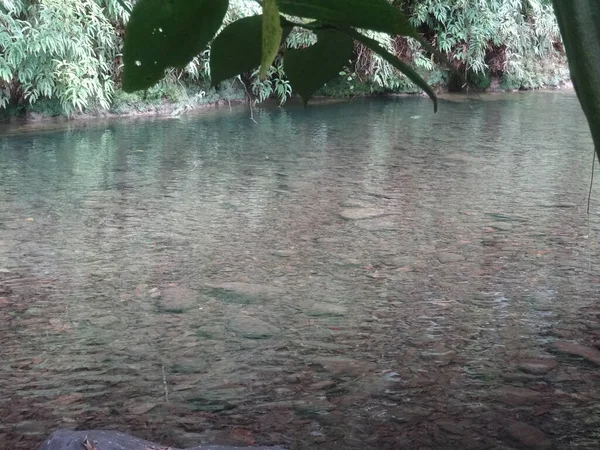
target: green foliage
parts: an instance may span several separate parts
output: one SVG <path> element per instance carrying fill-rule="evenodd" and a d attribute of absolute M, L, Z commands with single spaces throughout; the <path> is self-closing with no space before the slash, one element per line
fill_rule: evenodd
<path fill-rule="evenodd" d="M 271 80 L 267 80 L 272 62 L 277 55 L 283 34 L 279 9 L 284 13 L 305 19 L 317 19 L 311 21 L 301 20 L 295 23 L 284 18 L 286 25 L 314 30 L 318 36 L 317 43 L 304 49 L 290 50 L 293 83 L 298 83 L 298 89 L 306 104 L 309 96 L 343 67 L 352 49 L 352 39 L 356 39 L 409 78 L 429 95 L 437 106 L 435 94 L 415 70 L 381 46 L 374 40 L 356 31 L 353 26 L 370 30 L 416 37 L 418 32 L 410 24 L 402 12 L 384 0 L 371 0 L 367 2 L 360 0 L 264 0 L 262 18 L 260 83 L 254 83 L 260 97 L 272 87 Z M 148 87 L 156 82 L 164 68 L 184 66 L 212 39 L 225 17 L 226 10 L 220 6 L 229 0 L 172 0 L 168 3 L 158 0 L 140 0 L 132 11 L 125 35 L 124 70 L 124 89 L 131 91 Z M 211 71 L 219 74 L 231 72 L 231 64 L 227 58 L 230 53 L 240 53 L 240 45 L 229 32 L 211 51 Z M 251 40 L 243 43 L 245 49 L 257 43 Z M 286 85 L 279 89 L 285 97 Z M 250 29 L 253 38 L 256 33 Z M 253 23 L 246 20 L 245 25 Z"/>
<path fill-rule="evenodd" d="M 410 12 L 410 21 L 415 26 L 426 30 L 439 50 L 450 57 L 456 67 L 468 73 L 480 74 L 489 71 L 491 75 L 508 75 L 515 79 L 527 79 L 531 73 L 531 62 L 555 54 L 554 44 L 560 43 L 560 34 L 550 3 L 544 0 L 409 0 L 406 6 Z"/>
<path fill-rule="evenodd" d="M 163 78 L 165 69 L 172 67 L 183 68 L 206 47 L 222 24 L 228 8 L 228 0 L 172 0 L 168 2 L 161 0 L 139 0 L 134 7 L 126 30 L 123 55 L 124 68 L 123 79 L 123 88 L 128 92 L 149 88 Z"/>
<path fill-rule="evenodd" d="M 386 0 L 371 0 L 367 2 L 363 0 L 279 0 L 279 6 L 282 12 L 293 16 L 321 20 L 335 25 L 344 27 L 348 26 L 382 32 L 394 35 L 403 35 L 416 36 L 416 30 L 412 27 L 402 11 L 394 7 Z"/>
<path fill-rule="evenodd" d="M 106 12 L 126 16 L 114 0 L 41 0 L 35 3 L 22 0 L 4 0 L 0 15 L 0 100 L 0 107 L 7 107 L 11 102 L 32 104 L 42 97 L 59 99 L 63 111 L 68 114 L 87 108 L 98 107 L 108 109 L 114 89 L 113 74 L 114 69 L 113 62 L 119 50 L 116 28 L 110 22 Z"/>
<path fill-rule="evenodd" d="M 262 15 L 255 15 L 248 17 L 242 18 L 226 26 L 218 35 L 212 43 L 210 63 L 211 82 L 214 86 L 224 80 L 252 70 L 261 63 L 261 55 Z M 282 40 L 285 40 L 291 31 L 291 27 L 284 27 L 284 32 L 277 45 L 278 50 Z"/>
<path fill-rule="evenodd" d="M 339 0 L 276 0 L 282 14 L 283 35 L 278 55 L 262 80 L 255 69 L 260 66 L 262 51 L 262 4 L 254 0 L 38 0 L 0 0 L 0 110 L 35 110 L 48 115 L 63 114 L 71 115 L 79 111 L 142 109 L 162 106 L 168 101 L 178 105 L 189 105 L 218 99 L 231 90 L 231 98 L 239 99 L 245 88 L 258 102 L 274 95 L 282 103 L 291 96 L 293 87 L 306 98 L 309 81 L 331 79 L 316 93 L 320 95 L 350 95 L 379 92 L 417 92 L 426 85 L 422 78 L 434 85 L 447 85 L 451 78 L 457 79 L 434 55 L 429 43 L 448 57 L 460 72 L 459 83 L 485 89 L 493 79 L 500 79 L 505 89 L 524 89 L 557 85 L 568 77 L 557 24 L 549 2 L 542 0 Z M 289 76 L 284 71 L 286 55 L 294 61 L 295 54 L 319 54 L 316 31 L 336 28 L 356 39 L 353 53 L 338 59 L 322 55 Z M 144 94 L 129 97 L 118 90 L 124 73 L 126 89 L 149 88 Z M 122 62 L 123 38 L 126 26 L 128 31 L 124 72 Z M 136 3 L 132 21 L 128 23 L 132 3 Z M 210 78 L 220 89 L 209 89 Z M 214 43 L 207 42 L 217 33 Z"/>
<path fill-rule="evenodd" d="M 569 65 L 578 97 L 589 124 L 594 142 L 597 155 L 600 159 L 600 3 L 594 0 L 577 0 L 576 2 L 567 0 L 554 0 L 554 5 L 569 60 Z"/>
<path fill-rule="evenodd" d="M 353 41 L 351 37 L 341 32 L 334 30 L 316 30 L 317 42 L 313 45 L 300 49 L 291 49 L 286 52 L 284 67 L 290 82 L 306 103 L 312 94 L 333 77 L 337 75 L 341 67 L 348 63 L 352 55 L 353 49 Z"/>

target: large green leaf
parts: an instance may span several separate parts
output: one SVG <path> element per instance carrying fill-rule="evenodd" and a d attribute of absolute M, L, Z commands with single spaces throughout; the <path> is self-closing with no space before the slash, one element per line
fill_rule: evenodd
<path fill-rule="evenodd" d="M 262 46 L 262 53 L 260 71 L 260 78 L 265 79 L 269 68 L 277 55 L 283 33 L 280 20 L 279 10 L 277 6 L 276 0 L 263 0 Z"/>
<path fill-rule="evenodd" d="M 384 48 L 376 41 L 348 27 L 342 29 L 349 35 L 361 43 L 374 52 L 378 54 L 386 61 L 409 78 L 412 82 L 423 90 L 432 100 L 434 104 L 434 112 L 437 112 L 437 97 L 434 91 L 420 75 L 411 67 L 407 64 L 403 62 Z"/>
<path fill-rule="evenodd" d="M 301 49 L 287 49 L 284 59 L 284 69 L 293 89 L 298 92 L 306 104 L 311 95 L 340 71 L 352 56 L 353 48 L 353 39 L 341 32 L 332 29 L 316 30 L 317 41 L 314 45 Z"/>
<path fill-rule="evenodd" d="M 163 77 L 165 69 L 169 67 L 184 67 L 191 59 L 202 51 L 213 37 L 221 25 L 228 7 L 228 0 L 139 0 L 133 9 L 126 29 L 123 56 L 124 67 L 123 78 L 123 89 L 127 92 L 149 88 Z"/>
<path fill-rule="evenodd" d="M 222 81 L 245 72 L 251 71 L 260 65 L 261 61 L 262 47 L 262 15 L 256 15 L 237 20 L 223 29 L 212 43 L 210 60 L 211 78 L 211 85 L 216 85 Z M 292 26 L 284 26 L 281 41 L 285 40 L 291 31 Z"/>
<path fill-rule="evenodd" d="M 567 55 L 571 75 L 578 98 L 587 119 L 593 138 L 597 155 L 600 159 L 600 0 L 553 0 L 554 7 Z"/>
<path fill-rule="evenodd" d="M 400 9 L 393 6 L 386 0 L 278 0 L 279 9 L 283 13 L 295 16 L 316 19 L 331 23 L 338 23 L 354 27 L 389 33 L 396 35 L 416 36 L 417 32 Z"/>

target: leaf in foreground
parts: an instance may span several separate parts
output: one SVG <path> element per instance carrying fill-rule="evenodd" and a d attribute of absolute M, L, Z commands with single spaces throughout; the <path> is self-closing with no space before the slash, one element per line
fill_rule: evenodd
<path fill-rule="evenodd" d="M 181 68 L 204 49 L 222 24 L 229 2 L 228 0 L 141 0 L 136 3 L 126 28 L 123 55 L 124 68 L 123 77 L 123 89 L 128 92 L 149 88 L 163 78 L 165 69 L 170 67 Z"/>
<path fill-rule="evenodd" d="M 391 5 L 387 0 L 278 0 L 279 9 L 284 14 L 315 19 L 334 24 L 340 24 L 387 33 L 395 35 L 417 36 L 417 32 L 400 9 Z"/>
<path fill-rule="evenodd" d="M 277 55 L 282 37 L 282 29 L 280 21 L 279 10 L 277 6 L 276 0 L 263 0 L 262 43 L 262 54 L 260 70 L 260 78 L 265 79 L 269 68 Z"/>
<path fill-rule="evenodd" d="M 262 15 L 256 15 L 237 20 L 223 29 L 212 43 L 210 60 L 211 84 L 214 86 L 227 79 L 252 70 L 260 65 L 262 52 Z M 291 27 L 284 26 L 281 41 L 285 40 L 291 31 Z"/>
<path fill-rule="evenodd" d="M 284 59 L 284 69 L 293 89 L 299 93 L 306 105 L 311 95 L 327 82 L 339 73 L 352 56 L 353 48 L 353 39 L 341 32 L 332 29 L 316 30 L 317 41 L 314 45 L 301 49 L 291 49 L 286 52 Z"/>
<path fill-rule="evenodd" d="M 597 155 L 600 159 L 600 2 L 596 0 L 554 0 L 553 3 L 568 59 L 570 72 L 579 101 L 586 116 L 593 138 Z"/>

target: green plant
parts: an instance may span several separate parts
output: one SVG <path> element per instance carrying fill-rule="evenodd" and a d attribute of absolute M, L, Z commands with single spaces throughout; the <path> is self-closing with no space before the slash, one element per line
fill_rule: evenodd
<path fill-rule="evenodd" d="M 41 98 L 57 98 L 60 102 L 63 112 L 69 114 L 91 107 L 108 108 L 114 91 L 113 62 L 119 51 L 116 29 L 109 19 L 110 15 L 125 19 L 127 14 L 116 0 L 43 0 L 34 3 L 23 0 L 3 0 L 0 12 L 0 107 L 5 107 L 10 103 L 34 103 Z"/>

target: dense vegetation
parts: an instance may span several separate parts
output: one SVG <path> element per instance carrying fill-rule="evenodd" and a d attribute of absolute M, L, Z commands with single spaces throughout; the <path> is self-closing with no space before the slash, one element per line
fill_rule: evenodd
<path fill-rule="evenodd" d="M 143 94 L 126 94 L 121 91 L 123 33 L 129 16 L 122 5 L 131 6 L 127 1 L 111 0 L 0 0 L 0 107 L 27 108 L 55 114 L 108 109 L 119 112 L 156 106 L 166 102 L 179 104 L 181 108 L 222 98 L 230 100 L 250 95 L 260 101 L 275 95 L 282 103 L 293 93 L 281 60 L 277 56 L 266 78 L 259 77 L 258 71 L 241 74 L 220 85 L 218 92 L 210 88 L 210 46 L 202 51 L 182 70 L 167 69 L 167 76 Z M 447 56 L 463 76 L 458 76 L 436 63 L 415 39 L 373 32 L 366 33 L 397 57 L 413 65 L 430 84 L 458 88 L 470 87 L 487 89 L 491 84 L 508 89 L 534 88 L 557 84 L 568 77 L 558 29 L 551 6 L 542 0 L 406 0 L 394 2 L 394 6 L 404 11 L 412 23 L 427 40 Z M 352 58 L 338 76 L 321 90 L 321 94 L 338 95 L 369 92 L 412 92 L 418 89 L 405 76 L 362 44 L 356 43 Z M 230 23 L 240 18 L 260 13 L 260 6 L 255 0 L 232 0 L 224 23 Z M 295 28 L 287 38 L 285 46 L 292 49 L 305 47 L 315 42 L 315 34 L 308 30 Z"/>

